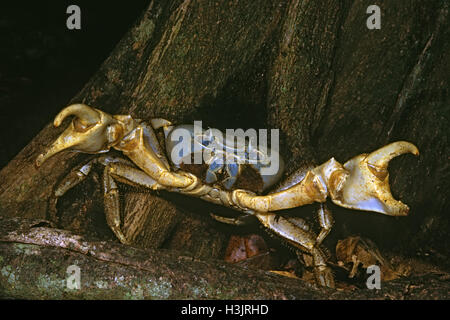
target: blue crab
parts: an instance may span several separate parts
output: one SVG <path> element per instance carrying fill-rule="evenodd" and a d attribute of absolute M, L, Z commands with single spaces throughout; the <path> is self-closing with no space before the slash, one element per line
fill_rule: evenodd
<path fill-rule="evenodd" d="M 351 209 L 371 211 L 393 216 L 406 216 L 410 207 L 393 198 L 389 185 L 388 163 L 393 158 L 406 153 L 419 154 L 417 147 L 406 141 L 394 142 L 368 154 L 361 154 L 342 164 L 333 158 L 316 167 L 297 171 L 278 187 L 267 192 L 282 176 L 283 166 L 279 164 L 277 172 L 266 175 L 262 174 L 262 168 L 271 164 L 267 162 L 251 166 L 263 182 L 261 190 L 239 187 L 237 182 L 242 172 L 242 165 L 219 164 L 215 155 L 208 159 L 206 173 L 203 178 L 186 170 L 181 163 L 174 165 L 175 146 L 169 138 L 175 127 L 169 121 L 162 119 L 153 119 L 148 122 L 125 115 L 110 115 L 98 109 L 82 104 L 74 104 L 63 109 L 55 118 L 54 125 L 59 127 L 67 116 L 75 116 L 69 126 L 36 160 L 37 167 L 63 150 L 67 150 L 102 155 L 74 169 L 56 186 L 52 199 L 51 211 L 56 209 L 56 199 L 87 177 L 94 163 L 103 165 L 104 204 L 106 217 L 109 226 L 120 241 L 126 245 L 130 242 L 121 230 L 118 182 L 156 190 L 166 190 L 191 196 L 234 209 L 242 214 L 236 218 L 213 217 L 225 223 L 242 224 L 247 216 L 254 216 L 267 230 L 283 239 L 295 248 L 312 256 L 313 266 L 317 283 L 323 286 L 334 287 L 334 279 L 321 244 L 332 228 L 333 222 L 331 212 L 323 205 L 327 198 L 337 205 Z M 322 204 L 317 212 L 320 231 L 317 236 L 301 218 L 280 216 L 276 211 L 307 205 L 316 202 Z M 160 128 L 166 132 L 166 147 L 169 158 L 165 154 L 154 132 Z M 207 148 L 215 138 L 202 132 L 199 137 L 200 149 Z M 106 154 L 112 148 L 121 151 L 126 158 L 113 157 Z M 190 132 L 187 137 L 194 138 L 190 126 L 178 126 Z M 257 150 L 265 160 L 270 150 Z M 251 151 L 254 146 L 243 145 L 240 151 Z M 222 169 L 227 172 L 222 181 L 219 174 Z M 194 156 L 186 152 L 181 158 Z"/>

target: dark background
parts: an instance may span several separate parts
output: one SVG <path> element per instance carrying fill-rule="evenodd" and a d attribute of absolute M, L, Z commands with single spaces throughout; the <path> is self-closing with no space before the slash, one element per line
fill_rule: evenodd
<path fill-rule="evenodd" d="M 108 56 L 114 47 L 139 16 L 148 4 L 149 0 L 117 1 L 45 1 L 7 1 L 2 1 L 0 7 L 0 168 L 4 167 L 46 124 L 50 122 L 61 108 L 67 105 L 69 101 L 83 86 Z M 66 20 L 70 15 L 65 12 L 70 4 L 77 4 L 81 10 L 81 30 L 69 30 L 66 26 Z"/>

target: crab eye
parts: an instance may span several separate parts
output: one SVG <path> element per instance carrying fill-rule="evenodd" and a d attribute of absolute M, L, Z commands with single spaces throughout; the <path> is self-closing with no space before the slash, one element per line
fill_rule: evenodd
<path fill-rule="evenodd" d="M 113 125 L 109 125 L 106 130 L 106 134 L 107 140 L 109 145 L 112 145 L 116 143 L 122 138 L 123 132 L 122 126 L 121 126 L 118 124 L 111 124 Z"/>

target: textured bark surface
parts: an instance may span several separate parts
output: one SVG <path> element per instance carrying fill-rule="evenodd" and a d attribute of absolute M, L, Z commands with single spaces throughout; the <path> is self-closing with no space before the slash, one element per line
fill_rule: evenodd
<path fill-rule="evenodd" d="M 46 299 L 217 299 L 385 299 L 447 299 L 450 286 L 448 275 L 436 274 L 414 279 L 404 279 L 383 283 L 381 290 L 362 289 L 354 291 L 350 294 L 326 288 L 316 288 L 303 281 L 282 276 L 256 269 L 243 268 L 217 260 L 209 259 L 199 260 L 172 250 L 144 250 L 109 242 L 90 241 L 64 230 L 48 228 L 43 220 L 0 219 L 0 298 Z M 80 268 L 80 288 L 74 289 L 67 286 L 68 280 L 72 274 L 66 271 L 71 264 Z"/>
<path fill-rule="evenodd" d="M 448 268 L 450 222 L 446 209 L 449 186 L 448 138 L 450 69 L 450 34 L 449 5 L 447 1 L 401 1 L 387 3 L 375 1 L 382 9 L 382 30 L 366 29 L 366 3 L 358 1 L 330 1 L 326 3 L 296 0 L 275 2 L 233 1 L 220 2 L 175 0 L 152 2 L 82 91 L 73 98 L 71 102 L 83 102 L 111 113 L 126 113 L 138 118 L 164 117 L 176 123 L 203 120 L 203 124 L 219 128 L 280 128 L 281 153 L 287 161 L 287 174 L 310 162 L 321 163 L 333 156 L 341 163 L 358 154 L 371 151 L 389 142 L 405 139 L 418 145 L 421 157 L 404 156 L 391 162 L 390 177 L 393 194 L 411 207 L 409 216 L 401 219 L 332 207 L 336 222 L 328 242 L 356 233 L 372 238 L 383 250 L 398 250 L 404 253 L 439 252 L 436 262 Z M 220 258 L 228 237 L 206 217 L 209 212 L 182 200 L 177 202 L 164 194 L 132 192 L 124 197 L 124 229 L 138 247 L 183 249 L 202 257 Z M 65 124 L 56 130 L 50 123 L 0 172 L 0 215 L 30 218 L 46 218 L 47 202 L 54 185 L 74 166 L 87 156 L 67 153 L 56 156 L 38 170 L 33 165 L 35 158 L 64 130 Z M 80 184 L 61 204 L 62 214 L 59 225 L 83 234 L 90 222 L 101 219 L 101 201 L 88 199 L 102 195 L 92 179 Z M 115 240 L 101 220 L 104 230 L 100 238 Z M 78 211 L 76 220 L 69 217 Z M 70 210 L 71 203 L 78 204 Z"/>

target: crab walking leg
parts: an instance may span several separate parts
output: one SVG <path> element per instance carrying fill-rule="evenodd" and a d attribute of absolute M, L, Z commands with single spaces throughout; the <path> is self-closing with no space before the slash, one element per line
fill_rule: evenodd
<path fill-rule="evenodd" d="M 327 258 L 325 254 L 316 243 L 317 236 L 311 231 L 310 231 L 306 224 L 297 224 L 301 221 L 294 220 L 272 213 L 256 213 L 255 215 L 258 219 L 270 232 L 275 234 L 302 251 L 308 253 L 313 257 L 314 271 L 317 282 L 323 286 L 334 287 L 334 278 L 331 269 L 326 265 Z"/>
<path fill-rule="evenodd" d="M 319 224 L 321 228 L 321 230 L 318 235 L 316 241 L 316 245 L 320 245 L 326 237 L 330 232 L 334 222 L 333 217 L 331 211 L 327 208 L 326 204 L 321 203 L 319 208 L 317 211 L 317 216 Z"/>
<path fill-rule="evenodd" d="M 158 183 L 141 170 L 123 163 L 110 163 L 105 166 L 103 182 L 104 184 L 104 206 L 106 219 L 108 224 L 121 243 L 128 244 L 132 243 L 126 236 L 121 229 L 120 206 L 120 196 L 116 181 L 134 186 L 142 187 L 154 190 L 158 190 L 165 189 L 166 187 Z"/>
<path fill-rule="evenodd" d="M 238 226 L 240 226 L 248 224 L 250 222 L 249 219 L 254 215 L 248 214 L 243 215 L 235 218 L 229 217 L 224 217 L 217 215 L 213 213 L 210 213 L 210 216 L 217 221 L 223 223 Z"/>
<path fill-rule="evenodd" d="M 275 189 L 272 193 L 275 193 L 283 191 L 301 182 L 310 171 L 315 172 L 325 177 L 328 177 L 327 181 L 329 182 L 332 175 L 326 171 L 334 170 L 339 172 L 340 167 L 337 162 L 333 158 L 321 166 L 310 166 L 299 169 Z M 316 240 L 316 244 L 319 246 L 330 232 L 333 225 L 333 217 L 331 211 L 327 207 L 325 203 L 320 203 L 317 212 L 317 217 L 321 230 Z M 296 224 L 305 230 L 309 230 L 309 227 L 303 219 L 296 217 L 288 217 L 289 221 Z"/>
<path fill-rule="evenodd" d="M 74 169 L 61 180 L 56 186 L 52 195 L 49 200 L 49 207 L 48 209 L 51 220 L 56 221 L 56 215 L 57 211 L 56 207 L 58 199 L 64 195 L 68 191 L 86 179 L 95 164 L 101 164 L 106 166 L 109 163 L 122 163 L 130 166 L 134 166 L 132 162 L 126 159 L 108 156 L 102 156 L 90 160 Z"/>
<path fill-rule="evenodd" d="M 138 168 L 126 164 L 118 163 L 111 163 L 106 167 L 108 174 L 112 177 L 117 181 L 129 185 L 154 190 L 162 190 L 168 188 L 165 186 L 160 184 L 153 179 L 144 172 Z"/>
<path fill-rule="evenodd" d="M 317 283 L 323 286 L 334 288 L 335 286 L 334 280 L 334 276 L 332 270 L 328 267 L 327 262 L 328 259 L 325 253 L 318 246 L 314 246 L 314 247 L 311 251 L 311 255 L 313 256 L 314 270 L 314 274 L 316 278 Z"/>
<path fill-rule="evenodd" d="M 114 180 L 109 173 L 109 164 L 104 170 L 103 182 L 104 186 L 104 209 L 107 223 L 120 242 L 124 244 L 129 244 L 128 240 L 121 230 L 120 207 L 120 198 L 119 191 L 117 185 Z"/>
<path fill-rule="evenodd" d="M 301 229 L 306 232 L 312 232 L 312 230 L 305 220 L 299 217 L 284 217 L 284 218 L 297 227 Z"/>

